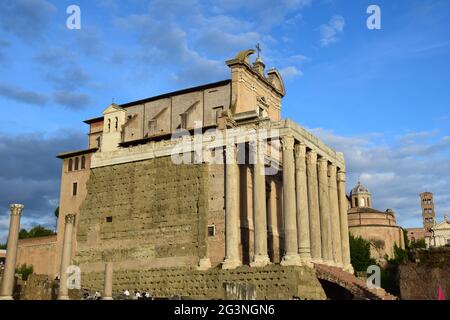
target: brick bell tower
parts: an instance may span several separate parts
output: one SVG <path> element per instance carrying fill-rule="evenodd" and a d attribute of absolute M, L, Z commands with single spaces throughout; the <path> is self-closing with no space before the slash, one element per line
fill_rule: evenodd
<path fill-rule="evenodd" d="M 423 222 L 424 227 L 426 234 L 430 232 L 430 228 L 434 226 L 435 220 L 435 214 L 433 198 L 433 194 L 430 192 L 424 192 L 420 194 Z"/>

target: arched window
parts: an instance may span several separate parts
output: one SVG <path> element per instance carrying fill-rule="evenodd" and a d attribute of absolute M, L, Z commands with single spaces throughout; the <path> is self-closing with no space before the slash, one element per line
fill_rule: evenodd
<path fill-rule="evenodd" d="M 117 132 L 118 128 L 118 117 L 115 117 L 115 129 Z"/>
<path fill-rule="evenodd" d="M 68 170 L 69 172 L 73 170 L 73 160 L 71 159 L 69 159 L 68 166 Z"/>
<path fill-rule="evenodd" d="M 74 170 L 79 170 L 79 159 L 77 156 L 75 159 L 75 166 Z"/>
<path fill-rule="evenodd" d="M 107 130 L 107 132 L 110 132 L 111 126 L 111 119 L 108 119 Z"/>
<path fill-rule="evenodd" d="M 81 169 L 85 169 L 85 164 L 86 166 L 85 162 L 86 164 L 86 160 L 85 156 L 82 156 L 81 159 Z"/>
<path fill-rule="evenodd" d="M 360 206 L 363 207 L 365 207 L 366 203 L 365 205 L 365 198 L 361 198 L 361 202 Z"/>

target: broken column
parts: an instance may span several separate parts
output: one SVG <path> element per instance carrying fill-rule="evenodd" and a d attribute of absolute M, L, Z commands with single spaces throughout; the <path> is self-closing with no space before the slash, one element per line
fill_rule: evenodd
<path fill-rule="evenodd" d="M 73 229 L 75 221 L 75 214 L 67 214 L 65 217 L 65 226 L 64 235 L 62 256 L 61 260 L 60 275 L 60 284 L 58 296 L 58 300 L 69 300 L 68 291 L 68 283 L 67 270 L 71 263 L 72 247 L 72 239 Z"/>
<path fill-rule="evenodd" d="M 112 262 L 108 262 L 105 266 L 105 272 L 104 287 L 104 291 L 103 295 L 102 300 L 113 300 L 112 293 L 113 273 L 113 264 Z"/>
<path fill-rule="evenodd" d="M 15 271 L 17 254 L 17 250 L 20 227 L 20 219 L 24 206 L 20 204 L 12 204 L 10 207 L 10 222 L 8 238 L 7 243 L 5 268 L 4 271 L 0 294 L 0 300 L 13 300 L 13 294 L 15 278 Z"/>

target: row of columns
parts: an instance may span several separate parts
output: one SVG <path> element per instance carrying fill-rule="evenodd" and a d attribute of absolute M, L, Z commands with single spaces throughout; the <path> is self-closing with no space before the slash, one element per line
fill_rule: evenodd
<path fill-rule="evenodd" d="M 353 272 L 350 259 L 347 213 L 347 201 L 345 191 L 345 172 L 324 158 L 318 156 L 314 150 L 308 151 L 305 144 L 296 142 L 293 136 L 283 136 L 282 141 L 283 173 L 283 202 L 284 246 L 285 250 L 281 263 L 283 265 L 303 265 L 312 266 L 312 263 L 322 263 L 341 267 L 350 272 Z M 239 206 L 238 207 L 239 190 L 238 166 L 236 162 L 236 148 L 235 144 L 228 144 L 226 151 L 226 255 L 223 265 L 223 269 L 231 269 L 240 265 L 238 232 Z M 261 147 L 262 141 L 257 141 L 254 146 L 255 158 L 253 181 L 253 194 L 255 233 L 255 251 L 254 258 L 250 265 L 255 267 L 267 265 L 270 261 L 267 250 L 267 223 L 263 148 Z"/>
<path fill-rule="evenodd" d="M 15 280 L 15 273 L 17 254 L 20 226 L 20 220 L 24 207 L 22 204 L 12 204 L 10 207 L 10 220 L 9 231 L 7 241 L 6 258 L 4 271 L 0 288 L 0 300 L 13 300 L 13 295 Z M 62 257 L 60 269 L 60 286 L 58 294 L 58 300 L 68 300 L 68 279 L 67 270 L 71 263 L 72 239 L 75 218 L 75 214 L 67 214 L 65 217 L 65 227 L 63 245 Z M 111 262 L 105 264 L 105 276 L 103 300 L 112 300 L 112 286 L 113 266 Z"/>

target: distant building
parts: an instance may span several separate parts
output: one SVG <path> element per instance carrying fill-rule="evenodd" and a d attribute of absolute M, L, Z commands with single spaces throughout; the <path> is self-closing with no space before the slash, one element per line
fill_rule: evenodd
<path fill-rule="evenodd" d="M 415 242 L 419 240 L 424 239 L 427 244 L 431 243 L 431 239 L 432 235 L 431 228 L 436 224 L 435 211 L 434 206 L 433 193 L 429 192 L 420 192 L 420 198 L 422 211 L 422 215 L 423 227 L 407 228 L 408 240 L 412 242 Z"/>
<path fill-rule="evenodd" d="M 429 237 L 430 235 L 430 230 L 435 224 L 435 212 L 434 207 L 433 194 L 430 192 L 424 192 L 420 194 L 422 211 L 423 224 L 425 232 L 425 237 Z"/>
<path fill-rule="evenodd" d="M 426 240 L 428 246 L 435 247 L 439 247 L 443 246 L 448 245 L 450 246 L 450 222 L 448 219 L 448 215 L 444 215 L 444 219 L 441 223 L 437 223 L 432 227 L 430 229 L 431 237 L 427 237 Z"/>
<path fill-rule="evenodd" d="M 360 236 L 371 243 L 371 256 L 380 262 L 384 262 L 386 254 L 389 258 L 394 258 L 394 245 L 396 244 L 398 247 L 405 248 L 403 229 L 397 225 L 394 212 L 389 208 L 384 212 L 371 208 L 372 204 L 371 195 L 367 188 L 358 182 L 357 186 L 351 190 L 350 197 L 350 208 L 348 211 L 349 232 L 355 236 Z"/>

